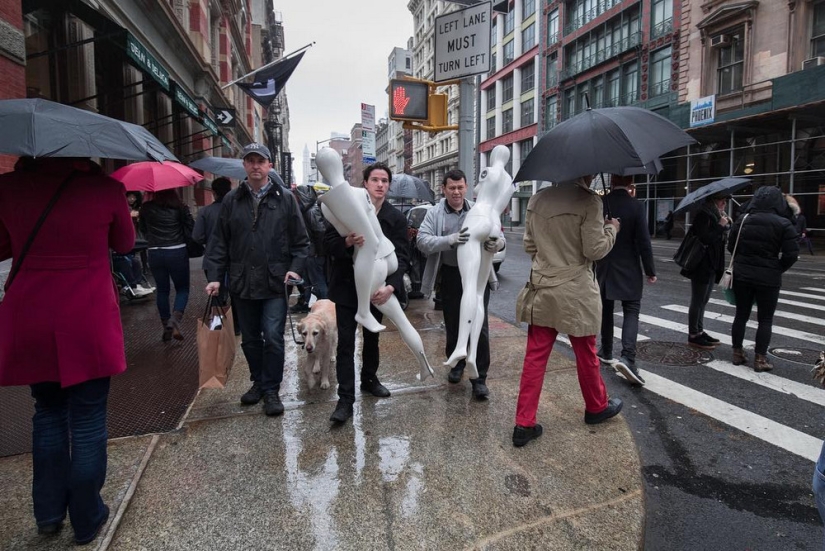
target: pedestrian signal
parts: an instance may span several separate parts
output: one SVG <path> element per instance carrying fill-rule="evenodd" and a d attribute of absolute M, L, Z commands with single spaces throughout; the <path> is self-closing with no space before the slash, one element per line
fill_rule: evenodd
<path fill-rule="evenodd" d="M 429 117 L 428 106 L 429 86 L 426 82 L 422 82 L 398 79 L 390 80 L 390 119 L 394 120 L 411 121 L 427 121 Z"/>

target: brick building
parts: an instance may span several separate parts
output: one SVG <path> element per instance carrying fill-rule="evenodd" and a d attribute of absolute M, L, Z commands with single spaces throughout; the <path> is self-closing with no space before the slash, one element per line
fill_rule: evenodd
<path fill-rule="evenodd" d="M 26 50 L 22 19 L 22 10 L 20 0 L 0 0 L 0 99 L 25 98 L 25 62 Z M 0 155 L 0 173 L 12 170 L 15 159 L 12 157 Z"/>

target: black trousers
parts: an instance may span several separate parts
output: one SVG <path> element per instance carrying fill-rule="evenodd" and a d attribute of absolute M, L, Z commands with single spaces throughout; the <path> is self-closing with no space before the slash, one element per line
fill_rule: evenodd
<path fill-rule="evenodd" d="M 355 335 L 359 324 L 355 320 L 356 308 L 336 304 L 336 311 L 338 335 L 338 341 L 336 355 L 336 371 L 338 382 L 338 393 L 339 399 L 352 403 L 355 401 Z M 379 348 L 379 334 L 363 329 L 362 364 L 360 374 L 361 383 L 375 379 L 380 361 Z M 383 314 L 371 306 L 371 312 L 380 323 L 383 318 Z"/>
<path fill-rule="evenodd" d="M 458 338 L 460 318 L 460 306 L 463 290 L 460 272 L 458 267 L 441 265 L 441 280 L 440 293 L 447 336 L 445 350 L 445 354 L 448 358 L 455 348 Z M 480 380 L 485 383 L 490 363 L 488 316 L 488 307 L 490 292 L 489 286 L 486 286 L 484 294 L 484 318 L 481 332 L 479 338 L 477 348 L 476 364 Z M 455 366 L 464 369 L 465 363 L 463 359 Z"/>
<path fill-rule="evenodd" d="M 766 355 L 772 335 L 772 326 L 773 318 L 778 302 L 780 291 L 780 287 L 772 287 L 760 286 L 739 282 L 734 279 L 733 288 L 736 300 L 736 312 L 731 330 L 732 348 L 742 348 L 744 339 L 747 321 L 748 321 L 755 301 L 757 308 L 757 318 L 758 326 L 755 339 L 755 354 Z"/>

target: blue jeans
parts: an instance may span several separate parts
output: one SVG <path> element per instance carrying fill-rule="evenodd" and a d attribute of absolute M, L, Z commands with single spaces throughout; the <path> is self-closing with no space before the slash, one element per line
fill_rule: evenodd
<path fill-rule="evenodd" d="M 284 358 L 284 334 L 287 304 L 285 297 L 256 300 L 245 299 L 232 295 L 232 305 L 237 311 L 242 337 L 242 348 L 250 370 L 250 380 L 259 384 L 263 391 L 273 390 L 278 391 L 283 378 Z"/>
<path fill-rule="evenodd" d="M 174 311 L 184 313 L 188 301 L 190 286 L 190 270 L 188 253 L 186 247 L 175 249 L 149 249 L 149 261 L 152 274 L 155 280 L 156 288 L 156 301 L 161 320 L 168 320 L 171 316 L 169 303 L 170 293 L 170 278 L 174 285 L 176 294 L 174 304 Z"/>
<path fill-rule="evenodd" d="M 77 539 L 86 539 L 94 534 L 106 514 L 100 493 L 105 480 L 107 464 L 107 436 L 106 417 L 110 378 L 104 377 L 64 388 L 55 382 L 44 382 L 31 385 L 31 393 L 35 400 L 35 413 L 33 417 L 33 496 L 35 520 L 39 526 L 59 523 L 65 518 L 67 510 Z"/>
<path fill-rule="evenodd" d="M 813 482 L 812 486 L 816 504 L 821 519 L 825 522 L 825 443 L 824 443 L 813 474 Z"/>

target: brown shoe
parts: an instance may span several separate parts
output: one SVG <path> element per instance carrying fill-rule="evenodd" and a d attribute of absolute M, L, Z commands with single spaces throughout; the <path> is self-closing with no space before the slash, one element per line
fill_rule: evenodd
<path fill-rule="evenodd" d="M 172 318 L 170 318 L 168 327 L 171 329 L 171 336 L 175 339 L 181 341 L 185 338 L 183 335 L 180 328 L 180 323 L 183 318 L 183 312 L 175 311 L 173 314 Z"/>
<path fill-rule="evenodd" d="M 773 369 L 773 365 L 769 363 L 766 356 L 761 354 L 755 354 L 754 367 L 755 372 L 762 372 L 769 371 Z"/>
<path fill-rule="evenodd" d="M 748 359 L 743 348 L 732 348 L 732 363 L 735 365 L 743 365 L 748 363 Z"/>

